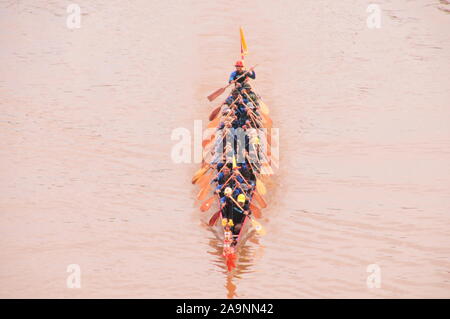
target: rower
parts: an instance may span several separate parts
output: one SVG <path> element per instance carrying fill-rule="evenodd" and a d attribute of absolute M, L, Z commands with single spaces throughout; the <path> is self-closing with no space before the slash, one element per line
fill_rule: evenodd
<path fill-rule="evenodd" d="M 222 172 L 219 173 L 216 178 L 215 178 L 210 182 L 216 182 L 218 183 L 218 187 L 222 187 L 223 184 L 228 180 L 231 175 L 231 171 L 229 166 L 227 164 L 224 168 L 223 166 Z"/>
<path fill-rule="evenodd" d="M 234 235 L 240 234 L 239 233 L 243 222 L 245 218 L 245 216 L 250 214 L 249 209 L 249 203 L 246 198 L 247 197 L 243 194 L 239 194 L 237 198 L 237 202 L 239 206 L 235 204 L 232 211 L 237 213 L 233 214 L 233 223 L 236 225 L 232 229 Z"/>
<path fill-rule="evenodd" d="M 259 105 L 257 96 L 256 95 L 252 90 L 251 85 L 247 82 L 243 84 L 240 90 L 241 94 L 245 99 L 249 99 L 251 101 L 249 101 L 252 105 L 254 104 Z"/>
<path fill-rule="evenodd" d="M 232 187 L 226 187 L 224 191 L 224 196 L 220 198 L 220 206 L 222 213 L 222 226 L 225 227 L 228 225 L 230 227 L 234 226 L 232 216 L 233 202 L 231 198 L 233 192 L 231 188 Z"/>
<path fill-rule="evenodd" d="M 242 103 L 242 96 L 240 94 L 239 90 L 235 89 L 233 89 L 230 96 L 225 100 L 225 105 L 226 103 L 229 107 L 236 99 L 238 100 L 234 103 L 237 104 Z"/>
<path fill-rule="evenodd" d="M 245 72 L 243 60 L 239 60 L 235 63 L 236 71 L 232 72 L 229 79 L 229 83 L 236 80 L 236 86 L 237 88 L 241 87 L 242 84 L 248 80 L 248 78 L 255 79 L 256 77 L 255 71 L 251 68 L 248 73 L 244 76 L 242 76 Z M 241 76 L 243 77 L 239 78 Z"/>
<path fill-rule="evenodd" d="M 239 169 L 239 171 L 244 179 L 248 182 L 247 183 L 243 182 L 245 183 L 241 186 L 245 189 L 244 190 L 252 192 L 255 186 L 255 182 L 256 178 L 251 169 L 249 169 L 249 165 L 246 163 L 242 163 Z M 246 184 L 248 183 L 249 185 Z M 243 186 L 245 185 L 246 187 Z"/>

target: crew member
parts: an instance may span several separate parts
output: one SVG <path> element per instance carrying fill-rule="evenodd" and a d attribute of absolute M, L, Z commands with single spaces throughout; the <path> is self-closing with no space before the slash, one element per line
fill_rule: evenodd
<path fill-rule="evenodd" d="M 255 71 L 252 68 L 248 70 L 248 73 L 244 68 L 244 64 L 242 60 L 239 60 L 235 63 L 236 71 L 232 72 L 229 79 L 229 83 L 233 82 L 231 81 L 236 81 L 236 86 L 237 88 L 241 87 L 242 84 L 248 80 L 248 78 L 255 79 L 256 77 Z M 247 72 L 243 77 L 242 75 L 246 72 Z"/>

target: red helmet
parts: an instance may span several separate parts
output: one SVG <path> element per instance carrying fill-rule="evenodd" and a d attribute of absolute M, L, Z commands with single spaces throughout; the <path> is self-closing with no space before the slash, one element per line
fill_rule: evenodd
<path fill-rule="evenodd" d="M 238 60 L 235 64 L 235 67 L 244 67 L 244 64 L 242 60 Z"/>

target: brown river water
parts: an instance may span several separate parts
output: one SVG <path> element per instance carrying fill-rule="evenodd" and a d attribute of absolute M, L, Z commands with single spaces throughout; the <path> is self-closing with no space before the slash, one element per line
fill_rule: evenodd
<path fill-rule="evenodd" d="M 450 6 L 446 0 L 377 1 L 381 10 L 381 28 L 367 27 L 369 1 L 218 1 L 76 0 L 81 9 L 80 28 L 71 29 L 66 26 L 68 0 L 18 1 L 0 1 L 0 297 L 71 298 L 413 298 L 450 297 Z M 196 196 L 198 189 L 189 182 L 199 163 L 174 163 L 171 157 L 173 129 L 185 128 L 193 133 L 195 120 L 205 120 L 216 103 L 209 103 L 205 96 L 225 84 L 239 54 L 239 25 L 244 26 L 249 50 L 247 65 L 257 64 L 255 86 L 270 108 L 274 126 L 279 128 L 279 169 L 268 184 L 267 206 L 261 220 L 268 234 L 251 238 L 241 251 L 237 269 L 229 275 L 221 257 L 221 243 L 204 223 L 213 211 L 201 214 Z M 81 288 L 67 288 L 69 264 L 79 264 Z M 379 286 L 371 287 L 367 282 L 371 265 L 378 267 Z"/>

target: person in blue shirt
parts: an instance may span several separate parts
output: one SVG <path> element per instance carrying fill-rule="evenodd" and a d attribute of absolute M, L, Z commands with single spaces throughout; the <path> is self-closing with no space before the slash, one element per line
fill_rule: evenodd
<path fill-rule="evenodd" d="M 236 81 L 236 87 L 238 88 L 242 86 L 249 78 L 253 79 L 257 78 L 254 70 L 253 69 L 249 69 L 247 74 L 245 76 L 241 76 L 247 71 L 245 70 L 243 61 L 240 60 L 235 63 L 236 71 L 232 72 L 229 78 L 229 83 Z"/>

